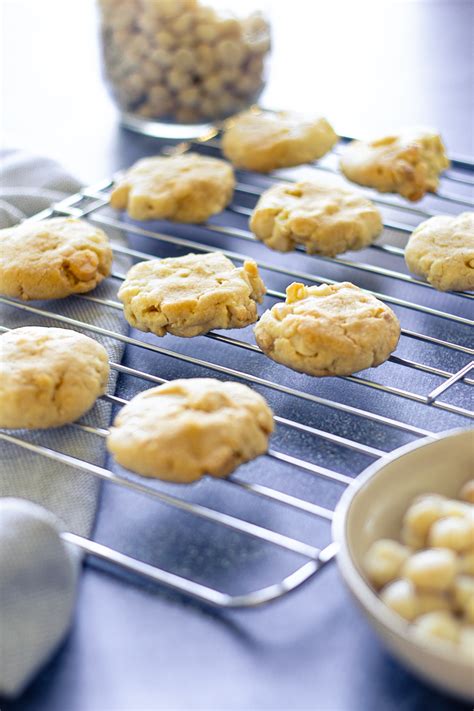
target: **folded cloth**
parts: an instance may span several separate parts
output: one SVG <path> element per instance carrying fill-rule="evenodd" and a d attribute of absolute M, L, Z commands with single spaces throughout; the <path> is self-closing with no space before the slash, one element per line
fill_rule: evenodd
<path fill-rule="evenodd" d="M 79 190 L 81 186 L 79 182 L 68 174 L 54 161 L 50 159 L 37 157 L 23 151 L 5 148 L 0 150 L 0 228 L 8 227 L 47 208 L 52 204 Z"/>
<path fill-rule="evenodd" d="M 56 649 L 69 626 L 73 612 L 78 568 L 78 557 L 60 538 L 61 523 L 43 508 L 22 499 L 2 498 L 0 504 L 0 630 L 0 694 L 7 695 L 17 694 L 42 665 L 44 660 Z"/>
<path fill-rule="evenodd" d="M 44 507 L 59 519 L 66 530 L 89 537 L 94 522 L 99 492 L 99 483 L 96 478 L 59 460 L 47 458 L 36 451 L 28 450 L 12 442 L 1 441 L 0 496 L 27 499 Z M 0 587 L 0 638 L 9 639 L 8 664 L 4 663 L 5 648 L 0 647 L 0 693 L 19 694 L 34 673 L 48 658 L 53 646 L 50 639 L 60 638 L 50 626 L 55 624 L 53 616 L 41 605 L 33 609 L 25 624 L 18 618 L 21 599 L 28 600 L 31 575 L 37 575 L 42 571 L 41 560 L 47 565 L 52 553 L 45 545 L 36 549 L 39 564 L 29 572 L 31 555 L 22 556 L 20 544 L 18 556 L 0 557 L 2 585 L 15 585 L 19 605 L 5 612 L 3 595 Z M 46 208 L 56 201 L 79 189 L 79 184 L 52 161 L 24 153 L 6 150 L 0 153 L 0 227 L 5 227 Z M 101 466 L 106 458 L 102 437 L 68 426 L 56 429 L 41 431 L 8 431 L 9 435 L 30 443 L 34 447 L 45 447 Z M 74 297 L 60 300 L 33 303 L 34 307 L 60 314 L 122 334 L 128 329 L 120 311 Z M 0 307 L 0 324 L 8 328 L 35 325 L 82 329 L 49 317 L 42 316 L 2 303 Z M 100 399 L 81 421 L 105 429 L 110 423 L 111 404 Z M 83 332 L 101 342 L 107 350 L 111 361 L 120 362 L 124 346 L 118 341 L 83 330 Z M 110 279 L 105 281 L 93 292 L 103 298 L 116 300 L 117 285 Z M 117 371 L 112 370 L 108 392 L 114 392 Z M 24 524 L 24 510 L 12 530 L 19 531 Z M 118 260 L 118 269 L 125 272 L 129 262 Z M 124 241 L 117 231 L 113 236 L 116 242 Z M 15 509 L 9 512 L 9 521 L 15 521 Z M 24 575 L 18 575 L 18 569 L 24 569 Z M 23 580 L 29 580 L 27 587 L 23 587 Z M 31 640 L 24 630 L 31 630 Z"/>

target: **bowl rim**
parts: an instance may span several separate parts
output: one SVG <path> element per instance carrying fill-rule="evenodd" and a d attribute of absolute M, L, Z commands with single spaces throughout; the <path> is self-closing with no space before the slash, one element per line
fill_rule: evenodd
<path fill-rule="evenodd" d="M 380 471 L 392 462 L 403 457 L 417 449 L 432 445 L 438 441 L 452 438 L 468 432 L 474 433 L 473 428 L 455 428 L 420 439 L 402 446 L 383 456 L 358 475 L 343 493 L 335 509 L 332 524 L 332 538 L 338 544 L 337 561 L 342 577 L 357 600 L 376 620 L 401 642 L 408 643 L 442 661 L 458 667 L 472 674 L 473 666 L 472 661 L 461 656 L 454 658 L 450 646 L 441 644 L 434 647 L 416 638 L 410 631 L 411 625 L 383 603 L 379 596 L 362 575 L 352 556 L 346 532 L 348 514 L 355 498 Z"/>

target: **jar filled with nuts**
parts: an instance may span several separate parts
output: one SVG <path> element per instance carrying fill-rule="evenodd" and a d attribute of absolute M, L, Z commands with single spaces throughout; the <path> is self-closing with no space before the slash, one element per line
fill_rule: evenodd
<path fill-rule="evenodd" d="M 270 27 L 265 15 L 260 10 L 248 11 L 242 16 L 242 8 L 248 8 L 247 0 L 233 1 L 239 14 L 229 11 L 229 2 L 224 2 L 225 8 L 216 0 L 99 0 L 103 62 L 106 81 L 121 113 L 124 126 L 152 135 L 181 138 L 198 134 L 214 123 L 248 107 L 256 101 L 264 88 L 270 45 Z"/>

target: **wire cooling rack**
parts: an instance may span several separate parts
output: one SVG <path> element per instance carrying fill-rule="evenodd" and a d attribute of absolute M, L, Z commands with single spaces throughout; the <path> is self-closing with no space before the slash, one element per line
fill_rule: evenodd
<path fill-rule="evenodd" d="M 119 340 L 133 349 L 144 349 L 164 363 L 173 363 L 172 376 L 213 376 L 248 383 L 270 399 L 278 426 L 269 451 L 248 470 L 246 465 L 224 482 L 230 503 L 237 488 L 268 503 L 329 523 L 334 509 L 317 501 L 324 483 L 324 500 L 337 501 L 341 492 L 365 466 L 408 441 L 422 437 L 436 438 L 437 433 L 454 427 L 467 427 L 474 414 L 469 408 L 474 380 L 467 376 L 474 367 L 470 316 L 474 293 L 442 293 L 406 272 L 402 251 L 408 235 L 419 222 L 435 214 L 455 214 L 473 208 L 474 164 L 466 158 L 453 158 L 451 168 L 444 174 L 439 191 L 415 206 L 395 196 L 362 191 L 380 207 L 384 220 L 384 233 L 377 243 L 362 251 L 333 258 L 305 254 L 302 250 L 283 255 L 272 251 L 254 239 L 246 224 L 260 192 L 276 181 L 305 178 L 319 171 L 336 173 L 339 149 L 348 138 L 343 137 L 339 145 L 319 163 L 265 176 L 237 170 L 237 184 L 233 204 L 206 225 L 194 226 L 161 222 L 139 223 L 110 209 L 108 202 L 113 181 L 107 180 L 86 189 L 32 218 L 38 220 L 61 215 L 80 217 L 109 231 L 125 235 L 127 247 L 112 240 L 115 255 L 137 260 L 219 250 L 238 264 L 250 256 L 256 260 L 268 288 L 265 307 L 284 298 L 284 287 L 294 280 L 317 284 L 349 280 L 375 294 L 397 312 L 403 329 L 398 349 L 383 366 L 351 377 L 319 379 L 296 373 L 266 359 L 253 342 L 250 328 L 231 333 L 213 332 L 197 339 L 156 338 L 136 331 L 125 335 L 31 304 L 0 296 L 0 302 L 39 318 L 44 317 L 86 333 Z M 189 516 L 191 525 L 196 517 L 298 556 L 301 564 L 273 583 L 236 595 L 137 559 L 98 542 L 65 531 L 63 538 L 88 554 L 210 604 L 222 607 L 252 607 L 280 598 L 309 580 L 336 555 L 336 547 L 326 532 L 326 545 L 319 546 L 251 521 L 238 513 L 229 513 L 173 493 L 156 483 L 87 462 L 10 432 L 1 431 L 0 439 L 98 478 L 156 500 Z M 310 478 L 307 498 L 282 489 L 282 480 L 259 483 L 259 471 L 266 469 L 265 458 L 283 466 L 289 484 L 296 470 Z M 110 364 L 121 376 L 136 379 L 141 388 L 166 382 L 166 378 L 118 363 Z M 213 155 L 220 155 L 219 133 L 182 147 Z M 92 294 L 69 297 L 89 301 L 108 309 L 122 309 L 120 302 L 100 297 L 100 287 Z M 76 422 L 70 426 L 93 436 L 107 437 L 106 429 Z M 119 407 L 127 401 L 112 394 L 103 397 Z M 110 278 L 119 286 L 125 275 L 114 270 Z"/>

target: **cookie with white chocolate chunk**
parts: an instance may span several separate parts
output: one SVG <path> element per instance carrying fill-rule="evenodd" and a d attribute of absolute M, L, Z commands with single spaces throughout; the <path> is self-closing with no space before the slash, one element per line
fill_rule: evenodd
<path fill-rule="evenodd" d="M 256 263 L 252 260 L 246 260 L 242 266 L 237 267 L 221 253 L 202 254 L 189 254 L 182 257 L 146 261 L 136 264 L 128 273 L 118 293 L 118 297 L 124 303 L 124 315 L 132 326 L 146 332 L 150 331 L 159 337 L 168 333 L 183 337 L 191 337 L 206 333 L 213 329 L 243 328 L 257 320 L 257 303 L 262 301 L 266 286 L 260 277 Z"/>
<path fill-rule="evenodd" d="M 93 406 L 97 398 L 105 392 L 109 373 L 108 355 L 104 347 L 96 341 L 83 334 L 67 329 L 29 326 L 10 330 L 0 336 L 0 428 L 42 429 L 57 427 L 75 421 Z"/>
<path fill-rule="evenodd" d="M 141 475 L 179 483 L 192 483 L 207 474 L 216 477 L 226 477 L 242 463 L 253 459 L 267 451 L 269 438 L 274 426 L 272 412 L 262 396 L 247 386 L 236 382 L 224 382 L 208 378 L 175 380 L 145 391 L 134 397 L 117 415 L 107 440 L 107 447 L 118 463 Z"/>
<path fill-rule="evenodd" d="M 232 198 L 235 182 L 233 170 L 229 163 L 218 159 L 189 152 L 180 155 L 150 157 L 139 160 L 118 179 L 110 196 L 110 206 L 119 209 L 126 209 L 131 217 L 139 220 L 166 219 L 179 222 L 196 223 L 205 222 L 208 218 L 224 209 Z"/>
<path fill-rule="evenodd" d="M 394 312 L 379 300 L 349 282 L 330 285 L 308 286 L 294 282 L 286 289 L 286 302 L 276 304 L 262 315 L 254 330 L 257 343 L 265 354 L 273 360 L 297 371 L 320 377 L 327 376 L 348 375 L 370 367 L 374 367 L 384 362 L 396 347 L 400 334 L 400 324 Z"/>
<path fill-rule="evenodd" d="M 361 249 L 371 244 L 382 231 L 382 216 L 373 203 L 358 192 L 343 186 L 312 179 L 295 183 L 280 183 L 271 187 L 263 193 L 253 211 L 250 220 L 250 227 L 254 234 L 270 248 L 283 252 L 293 250 L 299 245 L 303 246 L 307 252 L 330 256 L 334 256 L 345 251 Z"/>
<path fill-rule="evenodd" d="M 339 139 L 329 123 L 324 117 L 307 117 L 291 112 L 280 112 L 258 111 L 252 109 L 234 117 L 227 122 L 222 141 L 222 149 L 225 156 L 237 167 L 264 173 L 281 168 L 295 166 L 315 160 L 326 154 Z"/>
<path fill-rule="evenodd" d="M 457 216 L 443 215 L 437 215 L 421 223 L 410 236 L 405 251 L 405 260 L 410 271 L 425 278 L 438 290 L 474 290 L 474 212 L 465 212 Z"/>
<path fill-rule="evenodd" d="M 83 220 L 67 217 L 59 217 L 35 222 L 28 221 L 12 227 L 0 230 L 0 293 L 9 296 L 25 300 L 62 298 L 72 294 L 88 292 L 95 288 L 110 272 L 112 261 L 112 252 L 108 238 L 104 231 Z"/>
<path fill-rule="evenodd" d="M 345 176 L 350 180 L 361 185 L 371 187 L 381 192 L 398 193 L 412 201 L 420 200 L 427 192 L 434 192 L 438 186 L 440 173 L 449 167 L 450 163 L 440 135 L 431 129 L 414 128 L 403 130 L 397 134 L 381 137 L 371 141 L 353 141 L 346 147 L 340 160 L 340 167 Z"/>

